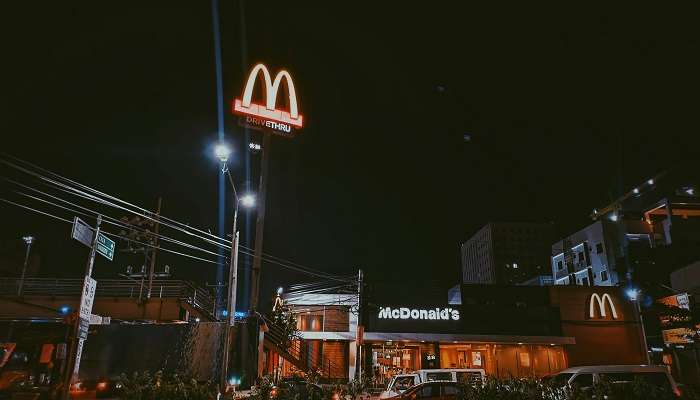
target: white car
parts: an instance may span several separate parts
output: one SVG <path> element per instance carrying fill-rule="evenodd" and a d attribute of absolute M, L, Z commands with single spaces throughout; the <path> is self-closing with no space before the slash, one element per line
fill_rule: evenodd
<path fill-rule="evenodd" d="M 482 369 L 423 369 L 415 372 L 415 373 L 395 375 L 390 381 L 385 391 L 380 394 L 379 399 L 386 399 L 400 395 L 406 390 L 418 384 L 433 381 L 466 382 L 483 384 L 486 372 Z"/>
<path fill-rule="evenodd" d="M 632 382 L 638 377 L 650 384 L 660 387 L 665 387 L 680 397 L 680 391 L 673 378 L 670 374 L 667 367 L 663 366 L 641 365 L 602 365 L 600 366 L 588 366 L 572 367 L 561 371 L 551 377 L 551 381 L 556 384 L 567 385 L 575 385 L 584 390 L 605 379 L 614 384 Z"/>

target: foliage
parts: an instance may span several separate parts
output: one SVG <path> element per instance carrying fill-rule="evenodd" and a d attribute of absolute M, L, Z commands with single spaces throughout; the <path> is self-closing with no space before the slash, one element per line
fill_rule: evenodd
<path fill-rule="evenodd" d="M 291 345 L 291 341 L 299 337 L 300 333 L 297 326 L 297 319 L 290 306 L 281 301 L 279 301 L 268 316 L 274 325 L 282 330 L 283 342 L 279 344 L 286 350 Z"/>
<path fill-rule="evenodd" d="M 534 378 L 525 378 L 500 380 L 488 377 L 484 385 L 463 385 L 460 400 L 586 400 L 599 399 L 622 400 L 667 400 L 676 399 L 675 395 L 670 392 L 639 379 L 627 384 L 614 384 L 604 381 L 598 383 L 591 388 L 563 387 Z"/>
<path fill-rule="evenodd" d="M 275 389 L 274 383 L 272 378 L 270 375 L 266 375 L 259 380 L 257 385 L 254 388 L 251 394 L 251 398 L 255 400 L 268 400 L 272 397 L 273 389 Z M 286 397 L 281 392 L 277 398 L 282 398 Z"/>
<path fill-rule="evenodd" d="M 130 376 L 123 374 L 118 378 L 122 388 L 120 398 L 126 400 L 204 400 L 216 398 L 217 389 L 211 382 L 201 383 L 194 379 L 177 374 L 171 375 L 165 375 L 161 370 L 153 374 L 147 371 L 140 373 L 135 373 Z"/>

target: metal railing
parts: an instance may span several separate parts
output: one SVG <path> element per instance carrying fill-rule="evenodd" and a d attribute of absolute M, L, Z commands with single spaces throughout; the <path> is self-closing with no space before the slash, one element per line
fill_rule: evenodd
<path fill-rule="evenodd" d="M 176 298 L 184 301 L 213 318 L 215 314 L 215 298 L 206 290 L 188 281 L 178 280 L 153 280 L 150 298 Z M 81 295 L 84 279 L 77 279 L 26 278 L 22 287 L 22 296 L 77 297 Z M 143 299 L 148 299 L 148 281 L 124 279 L 100 279 L 97 285 L 96 297 L 130 298 Z M 17 297 L 20 280 L 15 278 L 0 278 L 0 297 Z"/>
<path fill-rule="evenodd" d="M 292 356 L 293 360 L 288 360 L 298 368 L 302 367 L 305 368 L 302 372 L 306 373 L 310 370 L 317 371 L 322 378 L 332 380 L 342 380 L 347 379 L 347 375 L 344 366 L 335 363 L 323 354 L 323 351 L 316 351 L 315 347 L 309 345 L 309 341 L 306 341 L 299 338 L 289 338 L 283 328 L 275 324 L 270 320 L 266 318 L 266 322 L 269 329 L 265 334 L 265 339 L 271 341 L 281 352 L 287 354 L 281 354 L 283 358 L 288 358 Z"/>

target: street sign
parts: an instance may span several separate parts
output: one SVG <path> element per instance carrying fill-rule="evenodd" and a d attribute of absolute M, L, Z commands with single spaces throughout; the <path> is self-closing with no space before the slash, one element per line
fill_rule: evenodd
<path fill-rule="evenodd" d="M 67 350 L 67 343 L 58 343 L 56 349 L 55 358 L 59 360 L 62 360 L 66 358 Z"/>
<path fill-rule="evenodd" d="M 115 246 L 115 242 L 107 237 L 105 234 L 99 233 L 97 237 L 96 252 L 100 254 L 112 262 L 114 256 Z"/>
<path fill-rule="evenodd" d="M 89 247 L 91 247 L 93 242 L 94 234 L 92 228 L 86 223 L 76 216 L 74 219 L 72 232 L 71 236 L 72 238 Z"/>
<path fill-rule="evenodd" d="M 86 276 L 84 281 L 83 292 L 81 296 L 81 300 L 79 312 L 79 317 L 89 321 L 91 315 L 91 311 L 93 306 L 96 289 L 97 281 L 88 276 Z"/>
<path fill-rule="evenodd" d="M 109 325 L 111 322 L 111 317 L 107 316 L 103 316 L 92 314 L 90 317 L 89 324 L 92 325 Z"/>
<path fill-rule="evenodd" d="M 80 363 L 83 348 L 84 340 L 85 339 L 80 338 L 79 340 L 78 338 L 78 343 L 76 351 L 76 356 L 73 374 L 77 375 L 79 371 Z"/>
<path fill-rule="evenodd" d="M 83 340 L 87 338 L 89 329 L 90 321 L 87 319 L 81 317 L 79 320 L 79 324 L 78 337 Z"/>

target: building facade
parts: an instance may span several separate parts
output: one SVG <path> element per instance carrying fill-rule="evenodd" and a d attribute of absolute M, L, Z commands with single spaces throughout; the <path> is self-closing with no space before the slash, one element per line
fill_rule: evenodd
<path fill-rule="evenodd" d="M 606 220 L 600 220 L 557 242 L 552 245 L 551 270 L 556 285 L 607 286 L 616 286 L 623 277 L 617 267 L 617 261 L 623 255 L 618 245 L 617 229 L 614 223 Z"/>
<path fill-rule="evenodd" d="M 551 224 L 541 223 L 492 222 L 487 224 L 461 245 L 462 282 L 466 284 L 518 284 L 545 273 L 549 273 L 549 247 L 553 238 L 553 229 Z"/>
<path fill-rule="evenodd" d="M 317 327 L 348 321 L 341 313 L 326 314 L 321 322 L 317 303 L 307 294 L 296 303 L 308 303 L 298 308 L 300 315 L 309 315 L 305 322 L 301 319 L 303 341 L 310 344 L 321 340 L 321 347 L 333 342 L 335 349 L 323 354 L 321 363 L 335 354 L 347 363 L 347 380 L 355 376 L 356 357 L 360 359 L 360 368 L 362 376 L 370 376 L 379 384 L 386 383 L 393 375 L 427 368 L 483 368 L 488 375 L 496 377 L 525 377 L 549 375 L 570 366 L 598 364 L 639 364 L 644 362 L 645 355 L 633 306 L 622 294 L 619 288 L 605 288 L 549 286 L 462 285 L 460 304 L 449 304 L 445 295 L 437 296 L 430 292 L 422 293 L 420 287 L 401 284 L 381 284 L 368 289 L 360 328 L 355 331 L 350 327 L 342 332 L 327 332 Z M 284 367 L 285 360 L 281 360 L 283 374 L 293 374 L 293 369 Z M 349 316 L 355 307 L 350 305 Z M 337 303 L 327 305 L 335 307 Z"/>
<path fill-rule="evenodd" d="M 287 377 L 304 374 L 310 371 L 316 371 L 323 378 L 330 381 L 352 379 L 355 373 L 357 354 L 356 336 L 357 326 L 357 296 L 352 294 L 296 294 L 292 293 L 281 296 L 284 302 L 295 316 L 300 338 L 293 341 L 285 349 L 278 346 L 267 346 L 264 350 L 264 363 L 262 370 L 277 377 Z M 267 334 L 265 344 L 271 344 Z"/>

